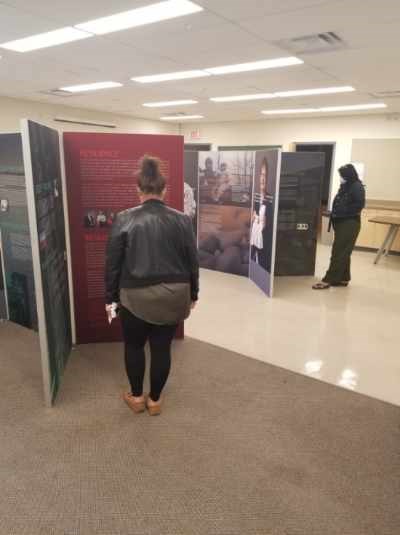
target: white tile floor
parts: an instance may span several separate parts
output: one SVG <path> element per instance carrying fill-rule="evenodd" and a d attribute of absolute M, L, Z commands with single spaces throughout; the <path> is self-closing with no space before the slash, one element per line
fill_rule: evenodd
<path fill-rule="evenodd" d="M 201 297 L 198 307 L 187 322 L 186 335 L 298 372 L 396 404 L 400 406 L 400 256 L 383 258 L 377 267 L 373 263 L 374 257 L 373 253 L 355 252 L 353 258 L 353 281 L 350 288 L 333 288 L 327 291 L 311 291 L 312 278 L 276 278 L 275 298 L 269 299 L 248 279 L 205 270 L 201 273 Z M 319 246 L 317 276 L 322 275 L 326 269 L 331 248 Z"/>

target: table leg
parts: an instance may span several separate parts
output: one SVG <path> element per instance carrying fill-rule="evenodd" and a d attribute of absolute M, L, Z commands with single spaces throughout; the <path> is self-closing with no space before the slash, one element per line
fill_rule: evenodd
<path fill-rule="evenodd" d="M 396 238 L 399 228 L 399 227 L 393 225 L 393 229 L 392 236 L 386 248 L 386 250 L 384 256 L 386 256 L 389 254 L 393 244 Z"/>
<path fill-rule="evenodd" d="M 396 227 L 392 225 L 391 225 L 386 236 L 384 241 L 377 254 L 375 259 L 374 264 L 378 264 L 379 260 L 386 250 L 387 246 L 391 241 L 394 232 L 397 233 Z"/>

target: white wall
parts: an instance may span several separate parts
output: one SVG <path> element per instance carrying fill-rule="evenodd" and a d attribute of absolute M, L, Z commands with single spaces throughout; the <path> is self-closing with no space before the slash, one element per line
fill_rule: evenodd
<path fill-rule="evenodd" d="M 201 137 L 198 142 L 212 143 L 215 148 L 219 145 L 282 145 L 284 150 L 292 150 L 293 142 L 336 142 L 335 172 L 332 192 L 336 191 L 339 185 L 339 177 L 336 169 L 352 160 L 352 143 L 353 139 L 379 138 L 400 138 L 400 121 L 391 119 L 384 115 L 366 115 L 362 116 L 296 119 L 268 119 L 256 121 L 238 122 L 183 124 L 183 131 L 186 142 L 190 142 L 190 132 L 199 129 Z M 389 200 L 399 200 L 400 198 L 393 199 L 389 190 L 387 196 L 381 195 Z M 368 170 L 366 170 L 366 183 L 368 187 Z"/>
<path fill-rule="evenodd" d="M 47 104 L 34 101 L 19 100 L 0 96 L 0 132 L 15 132 L 20 130 L 20 119 L 25 118 L 32 119 L 57 129 L 65 131 L 90 131 L 113 132 L 120 131 L 130 133 L 148 133 L 175 134 L 179 133 L 179 129 L 178 125 L 173 124 L 134 118 L 102 112 L 79 109 L 60 105 L 56 102 L 53 104 Z M 85 126 L 56 122 L 53 119 L 57 116 L 76 118 L 82 120 L 88 120 L 116 124 L 117 128 L 113 129 L 89 126 Z"/>

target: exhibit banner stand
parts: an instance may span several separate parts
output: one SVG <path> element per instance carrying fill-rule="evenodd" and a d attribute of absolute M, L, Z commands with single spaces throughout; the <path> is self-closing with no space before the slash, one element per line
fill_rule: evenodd
<path fill-rule="evenodd" d="M 273 297 L 276 249 L 279 196 L 279 186 L 282 154 L 280 149 L 256 151 L 255 157 L 254 183 L 251 222 L 250 247 L 250 264 L 249 277 L 267 296 Z"/>
<path fill-rule="evenodd" d="M 2 233 L 0 227 L 0 320 L 8 320 L 8 308 L 6 288 L 4 258 L 2 242 Z"/>
<path fill-rule="evenodd" d="M 196 239 L 198 235 L 198 218 L 199 196 L 198 165 L 198 152 L 185 150 L 184 155 L 184 214 L 191 218 Z"/>
<path fill-rule="evenodd" d="M 37 330 L 37 318 L 33 270 L 26 191 L 26 186 L 21 133 L 0 133 L 0 225 L 2 257 L 1 261 L 3 277 L 0 277 L 0 287 L 2 282 L 4 287 L 0 294 L 3 293 L 2 305 L 0 302 L 0 316 L 4 317 L 4 300 L 7 307 L 7 319 L 26 328 Z"/>
<path fill-rule="evenodd" d="M 140 205 L 137 187 L 137 177 L 142 157 L 147 154 L 161 159 L 161 170 L 167 181 L 166 204 L 175 209 L 183 211 L 183 136 L 161 135 L 98 133 L 68 133 L 63 135 L 65 158 L 65 169 L 68 200 L 71 256 L 73 280 L 73 291 L 76 322 L 76 336 L 78 344 L 122 341 L 120 322 L 116 320 L 109 326 L 105 310 L 105 295 L 104 274 L 107 242 L 109 234 L 117 213 Z"/>
<path fill-rule="evenodd" d="M 199 191 L 198 232 L 198 250 L 200 267 L 230 274 L 249 277 L 249 246 L 251 222 L 251 207 L 254 169 L 254 151 L 226 151 L 224 152 L 198 152 L 198 161 Z"/>
<path fill-rule="evenodd" d="M 324 153 L 314 152 L 283 152 L 282 157 L 281 173 L 279 191 L 279 203 L 277 233 L 277 247 L 275 263 L 275 276 L 314 276 L 315 272 L 317 245 L 321 206 L 321 195 L 324 171 Z"/>
<path fill-rule="evenodd" d="M 59 143 L 59 135 L 57 131 L 29 120 L 21 120 L 21 126 L 29 220 L 38 318 L 38 322 L 45 400 L 47 406 L 51 406 L 55 399 L 59 389 L 64 369 L 72 348 L 71 325 L 64 212 Z"/>

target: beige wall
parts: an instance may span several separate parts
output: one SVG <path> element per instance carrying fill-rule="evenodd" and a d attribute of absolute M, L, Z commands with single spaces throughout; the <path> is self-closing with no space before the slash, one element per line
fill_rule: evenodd
<path fill-rule="evenodd" d="M 366 177 L 366 181 L 368 185 L 368 193 L 370 198 L 382 200 L 388 197 L 392 200 L 400 200 L 400 139 L 353 139 L 352 156 L 355 161 L 363 162 L 367 171 Z"/>
<path fill-rule="evenodd" d="M 174 134 L 179 133 L 179 125 L 133 118 L 103 112 L 86 110 L 64 106 L 57 104 L 46 104 L 33 101 L 18 100 L 0 96 L 0 132 L 12 132 L 19 131 L 20 127 L 19 123 L 21 118 L 26 118 L 34 120 L 64 131 L 91 131 L 112 132 L 121 131 L 131 133 L 151 133 Z M 53 120 L 56 116 L 69 117 L 82 120 L 98 121 L 104 123 L 110 123 L 118 125 L 116 129 L 98 128 L 91 126 L 82 126 L 71 124 L 56 122 Z"/>
<path fill-rule="evenodd" d="M 336 141 L 335 170 L 333 192 L 339 187 L 338 167 L 351 161 L 353 139 L 378 138 L 400 138 L 400 121 L 388 118 L 384 115 L 370 115 L 365 116 L 320 118 L 282 119 L 267 119 L 258 121 L 238 122 L 186 124 L 182 127 L 186 142 L 190 142 L 190 132 L 199 128 L 201 137 L 197 142 L 209 142 L 216 146 L 221 145 L 272 145 L 277 144 L 282 145 L 284 150 L 290 150 L 293 142 Z M 400 200 L 400 196 L 394 199 L 393 187 L 385 188 L 385 184 L 381 182 L 379 186 L 380 197 L 389 200 Z M 376 191 L 375 185 L 368 181 L 385 180 L 381 177 L 369 176 L 367 168 L 365 180 L 369 190 Z"/>

